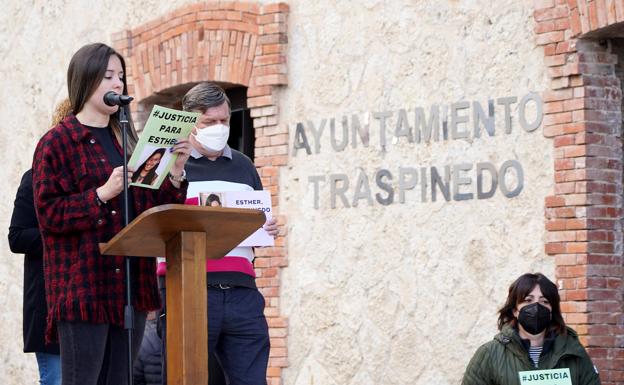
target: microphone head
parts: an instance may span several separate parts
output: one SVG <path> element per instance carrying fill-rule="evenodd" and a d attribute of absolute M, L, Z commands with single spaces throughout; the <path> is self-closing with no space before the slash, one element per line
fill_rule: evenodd
<path fill-rule="evenodd" d="M 126 95 L 121 95 L 116 93 L 112 91 L 108 91 L 104 96 L 103 99 L 105 104 L 109 106 L 124 106 L 129 104 L 133 99 L 133 97 Z"/>
<path fill-rule="evenodd" d="M 122 104 L 123 105 L 128 105 L 134 98 L 130 96 L 126 95 L 120 95 L 120 101 Z"/>

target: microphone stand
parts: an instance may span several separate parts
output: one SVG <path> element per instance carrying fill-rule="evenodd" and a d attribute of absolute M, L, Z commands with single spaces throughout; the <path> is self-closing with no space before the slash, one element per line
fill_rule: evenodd
<path fill-rule="evenodd" d="M 126 293 L 126 304 L 124 308 L 124 327 L 127 331 L 127 336 L 128 348 L 127 352 L 128 368 L 128 385 L 133 385 L 133 366 L 132 349 L 134 326 L 134 310 L 132 304 L 131 258 L 132 257 L 125 256 Z M 119 107 L 120 122 L 122 133 L 123 169 L 123 177 L 124 227 L 128 225 L 129 221 L 129 192 L 128 187 L 127 146 L 128 138 L 127 129 L 128 131 L 127 104 Z"/>

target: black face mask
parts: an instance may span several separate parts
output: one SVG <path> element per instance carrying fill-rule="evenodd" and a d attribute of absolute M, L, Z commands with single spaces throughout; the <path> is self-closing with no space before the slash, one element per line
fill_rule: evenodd
<path fill-rule="evenodd" d="M 527 333 L 534 335 L 540 334 L 542 332 L 550 325 L 551 317 L 551 313 L 548 308 L 538 303 L 533 303 L 522 308 L 519 313 L 518 318 L 519 323 Z"/>

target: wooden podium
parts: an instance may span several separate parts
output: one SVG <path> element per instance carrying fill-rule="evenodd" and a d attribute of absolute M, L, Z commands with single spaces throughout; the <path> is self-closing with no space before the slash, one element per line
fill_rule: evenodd
<path fill-rule="evenodd" d="M 116 255 L 142 257 L 167 257 L 166 285 L 167 289 L 167 376 L 169 385 L 204 385 L 208 383 L 208 365 L 207 304 L 206 275 L 205 270 L 206 258 L 215 259 L 222 257 L 255 231 L 261 227 L 265 220 L 265 216 L 261 211 L 172 204 L 150 208 L 140 215 L 108 242 L 100 244 L 100 250 L 103 255 Z"/>

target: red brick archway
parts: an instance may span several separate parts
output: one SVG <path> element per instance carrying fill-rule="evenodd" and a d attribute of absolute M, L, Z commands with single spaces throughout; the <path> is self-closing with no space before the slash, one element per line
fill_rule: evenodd
<path fill-rule="evenodd" d="M 577 330 L 600 372 L 602 383 L 606 385 L 624 384 L 624 332 L 622 208 L 622 86 L 614 67 L 619 59 L 612 51 L 610 42 L 601 38 L 624 37 L 624 0 L 535 0 L 536 9 L 534 13 L 537 44 L 543 46 L 550 79 L 550 90 L 544 93 L 545 109 L 544 134 L 554 139 L 555 176 L 554 195 L 546 198 L 547 253 L 555 257 L 557 276 L 562 296 L 562 309 L 567 322 Z"/>
<path fill-rule="evenodd" d="M 287 69 L 286 62 L 288 5 L 283 3 L 261 5 L 247 2 L 209 1 L 182 7 L 140 26 L 113 35 L 113 45 L 126 59 L 129 92 L 140 102 L 169 90 L 207 80 L 247 86 L 247 104 L 251 111 L 255 133 L 255 159 L 264 187 L 271 192 L 274 212 L 279 215 L 278 199 L 279 169 L 287 163 L 288 130 L 286 125 L 278 125 L 278 108 L 275 94 L 278 87 L 287 85 Z M 270 329 L 271 345 L 268 379 L 270 385 L 281 385 L 281 371 L 287 364 L 286 338 L 287 334 L 287 320 L 280 314 L 279 291 L 280 283 L 279 270 L 287 264 L 285 245 L 285 216 L 277 215 L 282 229 L 274 247 L 257 250 L 255 263 L 258 286 L 266 299 L 266 314 Z"/>

